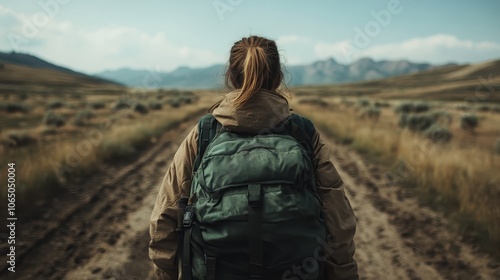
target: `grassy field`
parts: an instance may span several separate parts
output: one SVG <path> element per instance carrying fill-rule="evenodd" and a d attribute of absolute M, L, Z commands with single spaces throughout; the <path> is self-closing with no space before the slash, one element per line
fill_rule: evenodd
<path fill-rule="evenodd" d="M 500 61 L 491 61 L 475 65 L 443 67 L 422 73 L 362 83 L 325 86 L 305 86 L 292 89 L 293 95 L 292 105 L 296 112 L 310 117 L 321 130 L 341 142 L 350 145 L 384 168 L 388 186 L 395 184 L 412 190 L 423 203 L 443 212 L 453 223 L 458 231 L 474 238 L 488 251 L 500 256 L 500 137 L 500 96 L 498 92 L 500 81 Z M 99 85 L 100 81 L 83 81 L 77 77 L 59 73 L 60 77 L 51 78 L 51 73 L 44 70 L 39 80 L 28 82 L 24 78 L 34 70 L 9 66 L 10 76 L 0 79 L 0 162 L 4 167 L 10 162 L 16 162 L 17 180 L 16 201 L 19 208 L 29 211 L 31 205 L 50 199 L 65 191 L 68 183 L 84 178 L 108 165 L 129 161 L 156 142 L 161 134 L 190 115 L 197 114 L 223 95 L 219 92 L 199 91 L 195 93 L 173 90 L 137 91 L 112 84 Z M 6 199 L 6 188 L 0 190 L 0 199 Z M 7 167 L 0 171 L 0 177 L 5 178 Z"/>
<path fill-rule="evenodd" d="M 17 94 L 0 94 L 0 120 L 2 129 L 0 135 L 2 166 L 6 166 L 10 162 L 15 162 L 17 179 L 16 194 L 17 206 L 29 213 L 29 206 L 51 198 L 65 191 L 65 186 L 69 183 L 89 175 L 98 170 L 105 164 L 122 163 L 135 158 L 140 152 L 156 142 L 160 135 L 192 114 L 196 114 L 208 106 L 206 101 L 198 102 L 202 95 L 187 91 L 165 90 L 138 92 L 127 90 L 104 94 L 90 90 L 81 89 L 76 92 L 63 94 L 57 91 L 51 93 L 49 87 L 43 91 L 33 91 L 22 97 Z M 1 189 L 0 199 L 6 199 L 6 189 Z M 3 168 L 1 177 L 5 178 L 7 169 Z"/>
<path fill-rule="evenodd" d="M 342 143 L 349 145 L 383 167 L 388 185 L 397 184 L 410 189 L 418 196 L 421 202 L 443 212 L 453 223 L 459 232 L 464 232 L 482 244 L 487 251 L 500 255 L 500 175 L 500 105 L 489 101 L 472 105 L 464 101 L 460 102 L 441 101 L 384 99 L 364 97 L 358 98 L 343 94 L 337 94 L 333 91 L 328 94 L 295 98 L 295 111 L 311 118 L 320 129 Z M 462 98 L 468 92 L 462 92 Z"/>
<path fill-rule="evenodd" d="M 500 59 L 473 65 L 443 67 L 411 75 L 353 84 L 295 88 L 297 111 L 313 119 L 317 126 L 340 142 L 349 145 L 383 167 L 388 185 L 397 184 L 413 191 L 422 204 L 431 206 L 445 214 L 458 231 L 470 236 L 487 251 L 500 257 L 500 172 L 500 94 Z"/>

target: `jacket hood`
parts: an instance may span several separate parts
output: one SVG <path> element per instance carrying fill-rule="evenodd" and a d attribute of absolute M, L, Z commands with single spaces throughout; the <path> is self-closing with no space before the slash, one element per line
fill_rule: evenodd
<path fill-rule="evenodd" d="M 235 107 L 233 102 L 241 91 L 238 90 L 227 93 L 224 99 L 220 104 L 213 112 L 214 117 L 225 127 L 236 132 L 247 133 L 259 133 L 277 126 L 291 115 L 290 109 L 287 100 L 282 96 L 275 92 L 267 90 L 260 90 L 247 102 L 239 108 Z"/>

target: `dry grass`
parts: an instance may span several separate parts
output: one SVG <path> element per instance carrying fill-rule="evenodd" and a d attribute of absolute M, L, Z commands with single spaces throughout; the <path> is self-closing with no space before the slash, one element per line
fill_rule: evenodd
<path fill-rule="evenodd" d="M 17 183 L 16 190 L 16 198 L 19 207 L 29 212 L 30 206 L 38 202 L 50 198 L 63 191 L 68 182 L 74 181 L 75 178 L 82 178 L 91 174 L 101 168 L 105 162 L 113 162 L 133 159 L 136 155 L 157 141 L 160 135 L 187 117 L 199 112 L 202 108 L 206 108 L 206 104 L 193 104 L 185 106 L 181 109 L 157 111 L 136 119 L 128 119 L 129 112 L 122 112 L 112 117 L 101 121 L 101 126 L 88 128 L 71 138 L 57 138 L 49 144 L 37 145 L 18 150 L 11 154 L 3 160 L 4 165 L 8 162 L 15 162 Z M 0 199 L 6 199 L 6 189 L 1 189 L 0 194 Z M 0 177 L 6 178 L 6 167 Z"/>
<path fill-rule="evenodd" d="M 480 130 L 473 137 L 466 133 L 461 133 L 458 122 L 452 126 L 454 133 L 459 135 L 448 144 L 436 144 L 420 135 L 397 127 L 397 119 L 391 109 L 384 109 L 380 120 L 376 123 L 357 118 L 354 111 L 338 105 L 330 109 L 308 106 L 299 107 L 298 112 L 310 117 L 319 128 L 345 143 L 351 143 L 354 148 L 387 167 L 393 166 L 391 176 L 404 186 L 413 186 L 422 202 L 444 211 L 460 232 L 465 232 L 476 239 L 486 250 L 500 255 L 500 178 L 500 157 L 493 152 L 493 142 L 487 147 L 475 144 L 484 142 L 483 136 Z M 491 139 L 491 123 L 497 120 L 489 114 L 483 121 L 489 123 L 481 125 L 485 128 L 484 139 Z M 401 166 L 402 161 L 406 172 L 394 166 Z M 496 134 L 500 133 L 500 128 L 496 127 Z"/>

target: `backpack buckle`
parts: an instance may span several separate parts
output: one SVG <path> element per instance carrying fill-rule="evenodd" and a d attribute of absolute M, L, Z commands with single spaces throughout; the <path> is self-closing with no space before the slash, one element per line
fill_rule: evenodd
<path fill-rule="evenodd" d="M 254 208 L 257 207 L 258 207 L 262 204 L 261 185 L 251 184 L 249 184 L 248 187 L 248 205 Z"/>
<path fill-rule="evenodd" d="M 183 222 L 184 216 L 186 212 L 186 209 L 189 198 L 188 196 L 181 196 L 180 200 L 179 201 L 178 220 L 176 231 L 177 232 L 179 232 L 183 230 Z"/>
<path fill-rule="evenodd" d="M 186 211 L 183 218 L 183 226 L 184 228 L 191 227 L 193 221 L 193 217 L 194 215 L 191 209 L 187 210 Z"/>

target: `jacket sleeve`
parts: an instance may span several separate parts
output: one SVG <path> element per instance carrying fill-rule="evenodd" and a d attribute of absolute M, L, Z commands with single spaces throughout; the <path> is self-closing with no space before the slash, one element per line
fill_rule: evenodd
<path fill-rule="evenodd" d="M 171 280 L 178 279 L 177 259 L 176 255 L 178 242 L 175 230 L 177 226 L 178 204 L 180 197 L 184 195 L 189 196 L 192 176 L 192 168 L 197 152 L 198 131 L 197 126 L 192 129 L 175 154 L 171 163 L 161 184 L 150 220 L 150 231 L 149 256 L 154 264 L 154 272 L 157 279 L 162 280 Z"/>
<path fill-rule="evenodd" d="M 316 130 L 312 140 L 315 156 L 314 163 L 316 167 L 316 176 L 318 193 L 322 199 L 324 216 L 327 230 L 327 239 L 325 251 L 326 256 L 325 269 L 328 279 L 359 279 L 357 263 L 354 259 L 355 245 L 353 240 L 356 229 L 356 217 L 342 187 L 343 182 L 333 164 L 330 158 L 330 152 L 328 148 L 322 140 L 320 134 Z"/>

